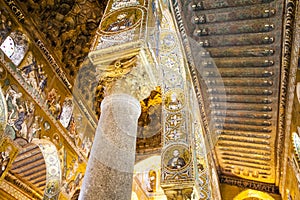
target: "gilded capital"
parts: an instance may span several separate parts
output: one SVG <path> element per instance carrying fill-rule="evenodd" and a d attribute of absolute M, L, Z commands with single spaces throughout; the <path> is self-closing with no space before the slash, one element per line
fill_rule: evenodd
<path fill-rule="evenodd" d="M 108 49 L 94 51 L 88 56 L 96 69 L 97 77 L 101 83 L 104 87 L 104 96 L 112 94 L 123 93 L 131 95 L 139 100 L 143 100 L 149 96 L 151 91 L 157 86 L 155 73 L 155 63 L 145 47 L 144 49 L 142 42 L 135 42 L 130 44 L 120 45 L 118 48 L 112 47 Z M 114 56 L 112 57 L 112 52 L 114 52 Z M 120 51 L 121 48 L 124 51 Z"/>
<path fill-rule="evenodd" d="M 174 188 L 170 190 L 165 190 L 165 195 L 166 195 L 168 200 L 191 200 L 191 197 L 193 192 L 193 188 L 178 189 L 174 189 Z"/>

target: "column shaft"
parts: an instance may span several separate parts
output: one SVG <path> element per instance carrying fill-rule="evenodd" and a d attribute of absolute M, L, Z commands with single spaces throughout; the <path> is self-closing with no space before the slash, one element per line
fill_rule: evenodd
<path fill-rule="evenodd" d="M 132 183 L 135 155 L 137 124 L 138 118 L 141 112 L 140 104 L 138 100 L 131 96 L 126 94 L 114 94 L 107 97 L 105 97 L 101 104 L 101 114 L 89 160 L 84 179 L 79 199 L 90 200 L 106 199 L 107 200 L 130 200 L 132 189 Z"/>

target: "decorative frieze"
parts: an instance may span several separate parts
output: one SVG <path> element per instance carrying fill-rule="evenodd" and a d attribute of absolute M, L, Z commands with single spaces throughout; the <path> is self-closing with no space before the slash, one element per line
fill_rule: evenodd
<path fill-rule="evenodd" d="M 25 17 L 25 16 L 21 10 L 13 0 L 5 0 L 6 3 L 10 8 L 13 12 L 17 18 L 19 22 L 24 23 Z"/>
<path fill-rule="evenodd" d="M 37 45 L 44 54 L 46 58 L 49 63 L 53 68 L 56 73 L 60 78 L 67 88 L 70 89 L 72 88 L 72 85 L 67 78 L 65 74 L 56 62 L 52 55 L 50 53 L 47 49 L 43 42 L 41 40 L 37 40 L 35 41 Z"/>
<path fill-rule="evenodd" d="M 235 177 L 222 175 L 220 178 L 220 182 L 223 183 L 225 183 L 231 185 L 237 186 L 241 188 L 250 188 L 252 189 L 264 191 L 270 193 L 279 194 L 279 190 L 278 187 L 273 184 L 269 184 L 260 182 L 253 181 L 244 179 L 236 178 Z"/>
<path fill-rule="evenodd" d="M 28 196 L 23 193 L 23 191 L 20 191 L 15 188 L 16 187 L 12 185 L 12 184 L 5 180 L 6 181 L 1 181 L 0 184 L 0 188 L 8 193 L 13 197 L 17 199 L 28 200 L 32 200 L 32 197 Z M 35 197 L 38 199 L 43 199 L 39 196 L 38 196 L 39 198 Z M 28 192 L 30 191 L 25 191 Z"/>
<path fill-rule="evenodd" d="M 294 31 L 295 19 L 295 14 L 297 2 L 296 0 L 287 0 L 286 3 L 284 20 L 283 37 L 282 56 L 281 60 L 282 64 L 281 69 L 279 103 L 278 133 L 276 153 L 277 159 L 277 163 L 276 171 L 278 179 L 277 184 L 280 179 L 284 179 L 281 182 L 283 187 L 285 185 L 285 181 L 287 177 L 281 175 L 281 170 L 286 170 L 286 164 L 282 164 L 287 162 L 287 153 L 283 158 L 284 152 L 288 153 L 287 147 L 290 145 L 285 144 L 286 138 L 290 138 L 290 129 L 291 119 L 287 116 L 291 116 L 294 94 L 294 89 L 297 66 L 297 58 L 294 54 L 293 60 L 291 60 L 292 50 L 294 41 L 298 44 L 298 40 L 294 40 L 294 35 Z M 285 145 L 286 149 L 283 149 Z M 282 187 L 284 189 L 286 188 Z"/>
<path fill-rule="evenodd" d="M 242 7 L 254 5 L 256 6 L 262 4 L 266 3 L 270 3 L 274 1 L 275 0 L 244 0 L 232 1 L 216 0 L 212 1 L 208 0 L 200 0 L 196 2 L 198 3 L 190 3 L 190 9 L 196 11 L 206 10 L 215 9 L 229 8 Z"/>
<path fill-rule="evenodd" d="M 188 103 L 187 95 L 188 87 L 186 81 L 186 64 L 184 61 L 184 54 L 180 46 L 180 40 L 175 32 L 177 30 L 171 14 L 166 8 L 168 4 L 161 1 L 159 5 L 163 12 L 161 28 L 159 40 L 160 42 L 158 52 L 161 83 L 162 95 L 162 111 L 163 133 L 162 161 L 161 184 L 168 199 L 176 199 L 180 198 L 185 199 L 191 198 L 190 196 L 193 190 L 194 172 L 194 166 L 191 141 L 191 127 L 188 111 Z M 168 23 L 166 19 L 170 20 Z"/>

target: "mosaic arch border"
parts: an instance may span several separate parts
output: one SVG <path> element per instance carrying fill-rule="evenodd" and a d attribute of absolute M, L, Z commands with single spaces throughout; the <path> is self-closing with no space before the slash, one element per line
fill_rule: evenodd
<path fill-rule="evenodd" d="M 58 199 L 59 194 L 60 192 L 61 176 L 61 172 L 60 161 L 57 149 L 55 145 L 51 142 L 45 139 L 33 139 L 32 143 L 36 144 L 40 149 L 43 155 L 46 165 L 46 185 L 44 193 L 44 200 L 49 199 Z"/>

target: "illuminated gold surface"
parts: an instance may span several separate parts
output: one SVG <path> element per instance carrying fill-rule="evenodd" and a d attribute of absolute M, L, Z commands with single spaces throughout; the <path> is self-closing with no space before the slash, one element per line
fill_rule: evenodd
<path fill-rule="evenodd" d="M 235 196 L 233 200 L 248 200 L 252 199 L 263 200 L 276 200 L 268 194 L 260 191 L 248 189 L 244 191 L 239 194 L 236 197 Z"/>
<path fill-rule="evenodd" d="M 22 15 L 16 15 L 4 1 L 0 1 L 0 5 L 9 13 L 9 18 L 14 22 L 12 28 L 21 30 L 30 36 L 30 51 L 32 51 L 38 62 L 44 64 L 45 73 L 48 74 L 49 79 L 47 88 L 42 96 L 47 97 L 52 89 L 56 89 L 61 99 L 61 105 L 67 96 L 72 95 L 70 91 L 62 81 L 60 76 L 54 72 L 53 68 L 35 42 L 38 40 L 44 41 L 45 47 L 53 53 L 53 57 L 58 59 L 59 68 L 66 73 L 72 83 L 72 75 L 80 67 L 80 63 L 74 64 L 75 60 L 90 51 L 89 47 L 85 47 L 81 52 L 77 49 L 82 45 L 76 45 L 76 40 L 71 38 L 75 37 L 82 42 L 79 32 L 81 33 L 87 31 L 86 27 L 81 26 L 76 29 L 73 20 L 69 17 L 65 18 L 63 23 L 59 22 L 61 15 L 55 11 L 57 15 L 50 20 L 54 20 L 54 26 L 63 27 L 59 30 L 51 27 L 42 30 L 41 28 L 46 26 L 38 23 L 32 19 L 32 15 L 28 16 L 28 9 L 40 9 L 40 7 L 45 7 L 47 3 L 40 5 L 32 1 L 28 2 L 15 2 L 23 12 L 26 22 L 25 24 L 18 20 L 22 19 Z M 258 160 L 266 160 L 269 156 L 263 155 L 263 151 L 257 150 L 255 154 L 254 152 L 234 153 L 234 149 L 238 151 L 245 149 L 242 146 L 238 147 L 226 149 L 232 153 L 225 158 L 224 151 L 218 150 L 217 154 L 219 160 L 218 164 L 221 169 L 222 173 L 238 176 L 243 180 L 254 180 L 265 182 L 276 183 L 276 185 L 284 185 L 280 192 L 285 194 L 282 199 L 287 199 L 288 192 L 295 199 L 300 196 L 297 177 L 299 174 L 299 166 L 294 164 L 294 149 L 292 148 L 291 137 L 285 139 L 285 145 L 288 149 L 280 155 L 286 159 L 277 159 L 278 153 L 271 158 L 270 170 L 252 170 L 262 165 L 254 164 L 241 169 L 240 165 L 249 164 L 247 156 L 251 155 L 255 162 Z M 10 85 L 15 85 L 23 95 L 22 100 L 34 102 L 36 106 L 36 114 L 40 116 L 43 120 L 49 122 L 51 129 L 47 130 L 42 126 L 40 137 L 46 138 L 54 143 L 61 154 L 62 166 L 65 176 L 63 179 L 66 185 L 72 186 L 74 180 L 79 173 L 84 173 L 88 155 L 87 151 L 81 148 L 84 137 L 79 135 L 79 129 L 71 132 L 72 129 L 67 129 L 61 126 L 58 121 L 51 114 L 44 105 L 35 98 L 35 94 L 26 89 L 26 85 L 22 85 L 23 81 L 17 80 L 17 76 L 11 75 L 12 71 L 5 70 L 5 78 L 0 77 L 0 82 L 4 91 L 8 90 L 8 86 L 3 83 L 7 77 L 10 81 Z M 136 57 L 132 57 L 128 52 L 123 52 L 125 60 L 121 59 L 118 53 L 114 54 L 112 53 L 109 58 L 118 57 L 115 62 L 107 63 L 106 68 L 103 73 L 106 77 L 115 78 L 128 74 L 135 62 Z M 270 141 L 267 139 L 259 139 L 255 138 L 250 141 L 246 136 L 237 135 L 232 137 L 230 135 L 237 133 L 228 131 L 221 139 L 225 141 L 232 140 L 231 142 L 227 142 L 219 143 L 217 148 L 224 149 L 230 144 L 235 144 L 234 141 L 250 143 L 251 148 L 262 147 L 261 143 Z M 156 96 L 148 101 L 142 100 L 141 103 L 144 115 L 141 119 L 145 125 L 149 119 L 147 115 L 155 110 L 155 112 L 161 108 L 157 108 L 162 102 L 160 89 L 156 89 Z M 81 132 L 88 132 L 88 137 L 92 140 L 95 127 L 91 124 L 95 123 L 96 115 L 100 115 L 101 110 L 96 113 L 92 113 L 92 119 L 84 117 L 83 121 L 76 124 L 82 123 Z M 288 113 L 287 119 L 291 119 L 291 131 L 297 131 L 297 126 L 299 126 L 298 114 L 299 108 L 299 102 L 294 101 L 293 111 L 292 115 Z M 104 91 L 100 91 L 102 86 L 110 85 L 110 81 L 106 81 L 98 84 L 99 93 L 96 97 L 97 103 L 93 104 L 98 108 L 104 95 Z M 159 153 L 160 146 L 150 147 L 151 139 L 143 143 L 143 152 L 149 149 L 153 148 Z M 270 151 L 273 152 L 281 150 L 274 143 L 276 139 L 276 134 L 272 134 Z M 211 53 L 221 56 L 229 52 L 221 48 L 211 48 Z M 270 173 L 274 174 L 278 173 L 280 177 L 275 178 L 275 174 L 267 180 L 261 177 L 260 173 Z M 62 192 L 60 199 L 70 199 L 75 189 L 69 194 Z M 225 164 L 221 161 L 236 160 L 237 156 L 242 157 L 239 161 L 235 161 L 235 165 L 229 164 Z M 250 54 L 262 55 L 266 53 L 261 54 L 257 53 L 258 48 L 252 48 L 246 56 Z M 49 41 L 45 38 L 47 30 L 52 33 Z M 83 113 L 79 107 L 79 103 L 75 102 L 77 113 Z M 224 83 L 231 85 L 241 83 L 228 80 Z M 2 189 L 0 194 L 8 198 L 11 193 L 5 193 Z M 248 103 L 249 102 L 258 100 L 259 94 L 256 98 L 247 98 Z M 274 163 L 276 159 L 287 167 L 279 167 L 278 163 Z M 241 51 L 232 50 L 232 55 L 237 56 Z M 87 1 L 85 9 L 93 7 L 94 6 Z M 76 14 L 80 15 L 74 7 L 70 14 Z M 71 30 L 65 31 L 64 25 L 71 26 Z M 293 67 L 297 66 L 297 59 L 294 55 L 294 60 Z M 283 104 L 279 112 L 283 115 L 283 108 L 287 105 Z M 19 190 L 19 186 L 10 184 L 15 190 Z M 102 6 L 97 16 L 100 16 L 104 9 Z M 66 53 L 63 53 L 63 46 L 67 46 Z M 292 51 L 300 51 L 296 45 Z M 272 56 L 274 52 L 269 51 L 268 56 Z M 256 85 L 261 83 L 253 81 L 252 84 Z M 230 101 L 236 101 L 236 98 L 229 98 Z M 111 21 L 102 25 L 107 27 Z M 237 59 L 231 59 L 234 65 Z M 19 67 L 25 66 L 25 60 Z M 237 73 L 237 70 L 233 70 L 229 73 Z M 30 185 L 31 184 L 23 180 L 24 184 Z M 274 130 L 276 125 L 272 124 L 272 130 Z M 299 71 L 296 78 L 299 82 Z M 0 67 L 6 68 L 2 62 Z M 99 2 L 94 2 L 94 5 L 99 5 Z M 134 26 L 140 26 L 138 21 Z M 211 25 L 210 30 L 216 30 Z M 282 29 L 275 24 L 275 28 Z M 9 62 L 9 58 L 5 58 L 5 61 Z M 258 120 L 254 121 L 254 125 L 258 123 Z M 272 15 L 278 13 L 278 9 Z M 96 16 L 90 16 L 92 20 Z M 220 71 L 226 74 L 226 70 Z M 285 103 L 291 105 L 291 101 Z M 280 124 L 286 123 L 280 120 Z M 83 17 L 87 18 L 86 12 Z M 54 43 L 58 44 L 56 47 Z"/>

